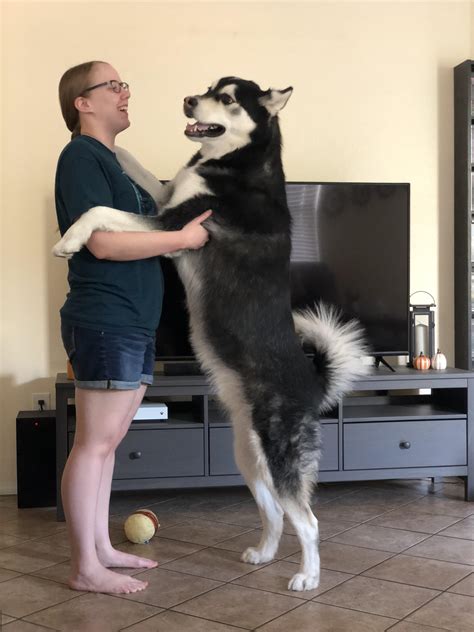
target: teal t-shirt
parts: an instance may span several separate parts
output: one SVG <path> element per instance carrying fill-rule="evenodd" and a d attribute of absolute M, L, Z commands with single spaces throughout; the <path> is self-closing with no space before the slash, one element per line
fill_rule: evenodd
<path fill-rule="evenodd" d="M 159 323 L 161 312 L 163 292 L 163 279 L 159 257 L 130 261 L 113 261 L 95 258 L 86 246 L 69 260 L 68 280 L 70 288 L 65 304 L 60 311 L 62 319 L 68 323 L 98 330 L 154 333 Z M 91 137 L 79 135 L 64 148 L 59 158 L 56 172 L 55 191 L 56 209 L 60 231 L 62 235 L 80 215 L 95 206 L 105 206 L 139 214 L 156 214 L 156 206 L 151 196 L 124 173 L 114 153 L 99 141 Z"/>

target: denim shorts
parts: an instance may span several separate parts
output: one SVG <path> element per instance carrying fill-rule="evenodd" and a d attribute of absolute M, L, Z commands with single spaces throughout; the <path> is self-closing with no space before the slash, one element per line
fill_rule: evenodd
<path fill-rule="evenodd" d="M 121 333 L 90 329 L 62 322 L 61 329 L 63 344 L 73 369 L 75 377 L 75 384 L 78 388 L 129 390 L 138 389 L 141 384 L 152 384 L 155 355 L 155 337 L 144 333 Z"/>

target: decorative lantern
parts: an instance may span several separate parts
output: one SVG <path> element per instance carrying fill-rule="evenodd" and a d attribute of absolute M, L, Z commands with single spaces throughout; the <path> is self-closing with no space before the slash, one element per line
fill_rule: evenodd
<path fill-rule="evenodd" d="M 409 362 L 410 366 L 414 366 L 413 362 L 415 357 L 420 355 L 421 351 L 429 358 L 433 357 L 435 353 L 435 331 L 434 310 L 436 306 L 433 296 L 427 292 L 423 291 L 418 291 L 410 294 L 410 300 L 414 294 L 420 293 L 424 293 L 431 297 L 433 303 L 423 304 L 410 304 L 409 308 L 410 312 L 410 358 Z"/>

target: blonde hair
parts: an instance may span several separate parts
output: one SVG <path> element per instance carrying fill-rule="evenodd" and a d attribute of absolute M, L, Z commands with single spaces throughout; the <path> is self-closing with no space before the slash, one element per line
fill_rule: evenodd
<path fill-rule="evenodd" d="M 81 133 L 79 113 L 74 104 L 75 99 L 83 93 L 89 85 L 91 72 L 93 68 L 96 64 L 105 63 L 100 61 L 90 61 L 75 66 L 68 69 L 62 76 L 59 83 L 59 98 L 62 115 L 65 121 L 67 128 L 72 132 L 71 140 Z"/>

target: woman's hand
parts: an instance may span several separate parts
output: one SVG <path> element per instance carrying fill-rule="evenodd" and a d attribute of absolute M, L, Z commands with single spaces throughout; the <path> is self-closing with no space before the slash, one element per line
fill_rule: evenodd
<path fill-rule="evenodd" d="M 209 238 L 209 233 L 201 224 L 212 215 L 212 210 L 208 210 L 191 221 L 182 228 L 180 232 L 183 240 L 183 248 L 188 249 L 198 249 L 205 245 Z"/>

